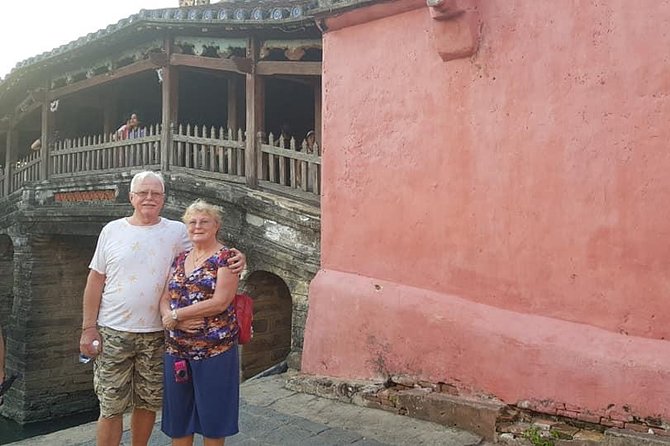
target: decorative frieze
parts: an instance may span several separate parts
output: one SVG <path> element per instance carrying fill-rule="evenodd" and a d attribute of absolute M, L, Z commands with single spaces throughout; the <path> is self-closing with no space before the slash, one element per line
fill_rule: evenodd
<path fill-rule="evenodd" d="M 94 190 L 76 191 L 55 193 L 54 198 L 55 202 L 86 202 L 109 201 L 114 202 L 116 199 L 116 191 L 112 189 L 108 189 L 104 190 Z"/>
<path fill-rule="evenodd" d="M 294 40 L 267 40 L 262 43 L 259 50 L 259 55 L 262 60 L 268 58 L 273 50 L 279 50 L 283 52 L 286 59 L 292 61 L 297 61 L 302 59 L 307 50 L 316 50 L 320 52 L 322 51 L 322 43 L 321 39 L 298 39 Z"/>
<path fill-rule="evenodd" d="M 247 40 L 242 38 L 214 38 L 190 36 L 178 36 L 174 38 L 173 51 L 176 53 L 189 54 L 206 57 L 228 58 L 234 55 L 245 56 L 247 47 Z"/>
<path fill-rule="evenodd" d="M 103 74 L 107 74 L 118 68 L 128 65 L 132 63 L 151 58 L 155 54 L 163 52 L 163 43 L 161 39 L 155 39 L 90 63 L 88 67 L 64 73 L 51 81 L 51 88 L 59 88 L 68 85 Z"/>

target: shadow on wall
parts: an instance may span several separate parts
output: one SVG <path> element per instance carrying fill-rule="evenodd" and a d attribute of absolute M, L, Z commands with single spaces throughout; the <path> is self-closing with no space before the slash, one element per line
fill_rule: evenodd
<path fill-rule="evenodd" d="M 286 359 L 291 347 L 292 313 L 292 299 L 288 286 L 279 276 L 265 271 L 255 271 L 247 277 L 244 286 L 244 291 L 254 298 L 254 337 L 250 343 L 242 346 L 242 373 L 244 379 L 251 377 Z"/>

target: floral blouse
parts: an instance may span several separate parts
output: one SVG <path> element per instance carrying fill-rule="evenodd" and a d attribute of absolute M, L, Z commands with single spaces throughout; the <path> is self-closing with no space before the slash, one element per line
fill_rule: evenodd
<path fill-rule="evenodd" d="M 197 360 L 215 356 L 228 350 L 233 344 L 237 338 L 239 329 L 234 308 L 232 303 L 225 311 L 215 316 L 205 317 L 204 327 L 195 333 L 188 333 L 177 329 L 166 331 L 166 353 L 182 358 Z M 176 257 L 172 265 L 172 276 L 167 284 L 170 297 L 170 309 L 182 308 L 212 298 L 215 291 L 218 268 L 227 267 L 227 260 L 233 255 L 227 247 L 223 247 L 186 276 L 184 264 L 189 251 L 185 251 Z"/>

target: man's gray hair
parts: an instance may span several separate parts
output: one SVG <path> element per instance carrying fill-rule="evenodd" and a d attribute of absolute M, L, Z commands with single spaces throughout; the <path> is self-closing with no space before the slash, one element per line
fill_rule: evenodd
<path fill-rule="evenodd" d="M 135 191 L 136 187 L 146 179 L 155 179 L 159 181 L 162 188 L 162 192 L 165 192 L 165 187 L 163 178 L 161 174 L 157 172 L 151 171 L 143 171 L 135 175 L 131 181 L 130 187 L 130 191 L 133 192 Z"/>

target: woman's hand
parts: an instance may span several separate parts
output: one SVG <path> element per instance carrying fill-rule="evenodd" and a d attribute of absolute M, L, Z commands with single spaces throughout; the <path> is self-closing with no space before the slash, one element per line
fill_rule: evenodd
<path fill-rule="evenodd" d="M 193 334 L 201 330 L 204 326 L 204 318 L 197 318 L 191 319 L 186 320 L 178 321 L 175 328 L 184 332 Z"/>
<path fill-rule="evenodd" d="M 196 333 L 204 327 L 204 318 L 198 318 L 182 320 L 177 321 L 173 319 L 170 313 L 166 313 L 166 314 L 162 316 L 162 323 L 164 328 L 168 330 L 178 329 L 179 330 L 188 333 Z"/>
<path fill-rule="evenodd" d="M 236 274 L 240 274 L 244 270 L 246 266 L 246 256 L 236 248 L 231 248 L 230 250 L 234 255 L 227 260 L 228 267 L 232 273 Z"/>

